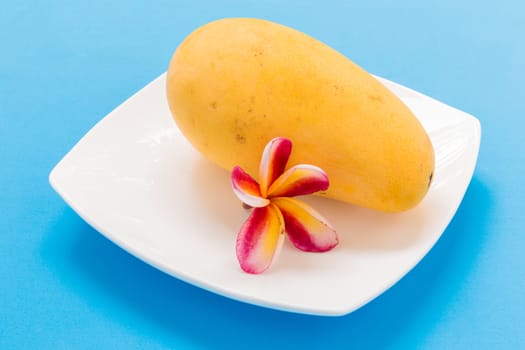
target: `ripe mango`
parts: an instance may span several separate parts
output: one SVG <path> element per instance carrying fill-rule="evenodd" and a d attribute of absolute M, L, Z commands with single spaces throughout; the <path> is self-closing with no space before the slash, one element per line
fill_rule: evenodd
<path fill-rule="evenodd" d="M 427 192 L 434 169 L 434 152 L 430 139 L 418 120 L 407 107 L 375 78 L 343 55 L 312 37 L 285 26 L 264 20 L 243 18 L 234 18 L 215 21 L 202 26 L 189 35 L 176 50 L 171 60 L 167 75 L 167 98 L 171 112 L 178 127 L 195 148 L 212 161 L 229 171 L 237 164 L 257 178 L 260 157 L 267 142 L 277 136 L 289 138 L 294 144 L 289 164 L 308 163 L 324 168 L 329 177 L 330 187 L 323 195 L 339 200 L 374 209 L 393 212 L 406 210 L 418 204 Z"/>

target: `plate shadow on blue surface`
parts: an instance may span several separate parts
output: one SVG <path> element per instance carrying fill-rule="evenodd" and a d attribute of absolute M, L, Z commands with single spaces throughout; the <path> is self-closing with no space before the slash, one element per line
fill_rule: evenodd
<path fill-rule="evenodd" d="M 217 348 L 219 343 L 229 349 L 250 347 L 251 349 L 284 348 L 335 348 L 347 343 L 349 348 L 385 348 L 397 343 L 400 337 L 406 337 L 416 345 L 429 333 L 436 320 L 444 316 L 442 312 L 452 302 L 475 265 L 490 224 L 487 216 L 492 205 L 490 191 L 475 176 L 455 217 L 432 251 L 407 275 L 398 283 L 379 297 L 355 312 L 342 317 L 320 317 L 282 312 L 258 307 L 228 299 L 203 290 L 171 277 L 146 264 L 118 247 L 98 233 L 67 207 L 47 232 L 41 247 L 42 260 L 62 284 L 107 318 L 168 347 L 173 347 L 179 338 L 190 338 L 207 348 Z"/>

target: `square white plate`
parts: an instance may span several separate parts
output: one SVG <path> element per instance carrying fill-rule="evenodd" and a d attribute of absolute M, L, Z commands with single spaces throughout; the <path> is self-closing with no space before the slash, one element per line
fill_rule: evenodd
<path fill-rule="evenodd" d="M 238 230 L 248 215 L 232 192 L 229 173 L 213 165 L 195 151 L 178 130 L 170 115 L 165 96 L 165 75 L 161 75 L 109 114 L 87 133 L 69 153 L 59 162 L 50 174 L 50 183 L 60 196 L 88 223 L 122 248 L 163 271 L 187 282 L 233 299 L 281 310 L 320 315 L 341 315 L 353 311 L 379 295 L 400 279 L 418 263 L 438 240 L 458 208 L 473 174 L 479 149 L 481 129 L 478 120 L 467 114 L 409 89 L 385 80 L 379 79 L 412 109 L 430 135 L 436 152 L 436 167 L 433 183 L 423 202 L 414 209 L 400 214 L 387 214 L 360 208 L 332 200 L 311 196 L 306 199 L 336 227 L 340 237 L 340 245 L 330 252 L 321 254 L 299 252 L 287 242 L 277 261 L 263 275 L 249 275 L 240 270 L 235 253 L 235 241 Z"/>

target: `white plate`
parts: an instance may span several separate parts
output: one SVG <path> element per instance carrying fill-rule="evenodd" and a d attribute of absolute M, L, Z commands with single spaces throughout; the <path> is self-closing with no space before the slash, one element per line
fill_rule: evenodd
<path fill-rule="evenodd" d="M 165 75 L 162 75 L 117 108 L 90 130 L 50 173 L 50 184 L 82 218 L 115 243 L 150 264 L 180 279 L 222 295 L 249 303 L 282 310 L 319 315 L 341 315 L 353 311 L 379 295 L 400 279 L 419 262 L 437 241 L 457 210 L 473 174 L 478 153 L 481 129 L 478 119 L 409 89 L 385 80 L 379 79 L 406 103 L 420 119 L 431 138 L 436 152 L 436 167 L 433 184 L 423 202 L 413 210 L 399 214 L 388 214 L 367 210 L 332 200 L 309 196 L 307 200 L 329 219 L 339 232 L 340 244 L 331 252 L 320 254 L 299 252 L 286 242 L 277 261 L 263 275 L 250 275 L 240 271 L 234 251 L 236 234 L 248 214 L 241 206 L 231 189 L 229 173 L 210 163 L 194 150 L 178 130 L 170 115 L 165 98 Z"/>

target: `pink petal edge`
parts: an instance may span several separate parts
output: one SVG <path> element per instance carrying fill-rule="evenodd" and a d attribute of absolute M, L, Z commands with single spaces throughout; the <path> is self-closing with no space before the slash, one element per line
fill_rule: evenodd
<path fill-rule="evenodd" d="M 266 197 L 268 189 L 271 185 L 284 171 L 290 155 L 291 154 L 292 144 L 289 139 L 282 137 L 278 137 L 269 141 L 264 150 L 261 159 L 259 171 L 259 180 L 261 193 L 263 197 Z"/>
<path fill-rule="evenodd" d="M 311 252 L 323 252 L 333 249 L 338 243 L 338 237 L 335 230 L 322 215 L 305 203 L 295 199 L 284 197 L 272 198 L 272 204 L 275 204 L 280 210 L 284 220 L 285 226 L 285 230 L 292 243 L 300 250 Z"/>
<path fill-rule="evenodd" d="M 237 237 L 236 246 L 236 252 L 239 263 L 243 271 L 253 274 L 259 274 L 267 270 L 278 253 L 284 240 L 284 223 L 283 218 L 278 208 L 273 205 L 269 205 L 261 208 L 255 208 L 250 216 L 243 225 Z"/>
<path fill-rule="evenodd" d="M 268 191 L 267 197 L 290 197 L 310 194 L 328 189 L 329 185 L 329 180 L 327 174 L 320 168 L 316 166 L 307 164 L 300 164 L 289 169 L 273 182 Z"/>
<path fill-rule="evenodd" d="M 237 197 L 244 203 L 252 207 L 263 207 L 269 204 L 269 200 L 262 197 L 260 192 L 259 185 L 253 178 L 240 167 L 237 166 L 233 168 L 231 176 L 232 186 L 234 192 Z"/>

